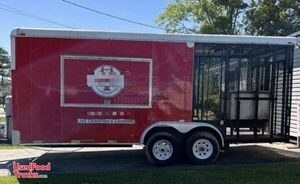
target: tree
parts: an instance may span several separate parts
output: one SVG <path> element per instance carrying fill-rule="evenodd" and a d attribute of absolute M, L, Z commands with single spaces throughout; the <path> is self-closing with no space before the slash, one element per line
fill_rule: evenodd
<path fill-rule="evenodd" d="M 255 35 L 259 35 L 286 36 L 290 34 L 300 30 L 300 0 L 251 0 L 251 2 L 249 5 L 249 9 L 246 11 L 244 19 L 245 29 L 246 34 Z"/>
<path fill-rule="evenodd" d="M 265 35 L 272 36 L 286 36 L 300 30 L 300 0 L 177 0 L 174 2 L 169 4 L 166 8 L 163 13 L 160 14 L 156 21 L 157 25 L 165 28 L 168 32 L 191 33 L 229 34 Z"/>
<path fill-rule="evenodd" d="M 199 33 L 222 34 L 239 34 L 241 30 L 241 22 L 240 17 L 247 7 L 247 4 L 242 1 L 244 0 L 177 0 L 174 2 L 169 4 L 166 8 L 164 12 L 160 14 L 156 21 L 157 25 L 165 28 L 169 32 L 192 33 Z"/>
<path fill-rule="evenodd" d="M 1 104 L 4 105 L 5 101 L 5 97 L 10 94 L 11 85 L 10 70 L 11 62 L 9 57 L 7 51 L 6 51 L 2 48 L 0 48 L 0 78 L 1 76 L 0 83 L 0 92 Z"/>

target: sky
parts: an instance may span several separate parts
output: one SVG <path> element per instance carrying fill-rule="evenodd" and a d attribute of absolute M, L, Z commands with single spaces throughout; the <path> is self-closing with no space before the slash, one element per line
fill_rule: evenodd
<path fill-rule="evenodd" d="M 0 0 L 0 46 L 10 53 L 10 34 L 11 30 L 17 27 L 42 28 L 54 28 L 67 29 L 64 27 L 39 20 L 26 17 L 3 10 L 3 4 L 47 19 L 80 29 L 116 31 L 160 33 L 164 31 L 162 30 L 156 29 L 130 23 L 100 15 L 74 6 L 66 3 L 61 0 Z M 172 0 L 68 0 L 75 3 L 83 5 L 106 13 L 125 18 L 148 24 L 153 25 L 156 18 Z"/>

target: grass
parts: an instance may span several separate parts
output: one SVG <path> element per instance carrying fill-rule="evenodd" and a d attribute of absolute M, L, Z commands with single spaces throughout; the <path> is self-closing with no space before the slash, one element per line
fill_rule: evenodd
<path fill-rule="evenodd" d="M 0 150 L 15 149 L 21 149 L 28 148 L 26 146 L 18 145 L 4 144 L 0 144 Z"/>
<path fill-rule="evenodd" d="M 222 183 L 223 184 L 254 184 L 258 183 L 263 184 L 270 184 L 268 183 L 277 184 L 295 184 L 300 182 L 300 163 L 286 163 L 282 164 L 265 164 L 218 166 L 211 166 L 187 168 L 160 168 L 137 171 L 111 172 L 80 174 L 49 174 L 47 179 L 18 179 L 13 176 L 0 177 L 0 184 L 27 184 L 31 183 L 35 184 L 40 183 L 45 183 L 49 184 L 53 183 L 92 184 L 97 183 L 102 184 L 106 183 L 113 184 L 148 184 L 152 183 L 167 184 L 167 183 L 174 184 L 216 184 Z"/>

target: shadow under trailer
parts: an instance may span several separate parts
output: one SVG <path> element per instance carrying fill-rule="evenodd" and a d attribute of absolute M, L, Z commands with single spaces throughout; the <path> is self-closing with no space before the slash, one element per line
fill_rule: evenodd
<path fill-rule="evenodd" d="M 219 157 L 219 153 L 227 149 L 229 143 L 289 141 L 293 61 L 293 52 L 296 38 L 288 37 L 273 37 L 214 35 L 159 34 L 62 30 L 16 28 L 11 33 L 12 51 L 12 144 L 45 145 L 126 145 L 139 144 L 144 145 L 145 153 L 148 160 L 157 165 L 167 165 L 176 160 L 180 153 L 184 152 L 191 162 L 197 164 L 211 164 Z"/>

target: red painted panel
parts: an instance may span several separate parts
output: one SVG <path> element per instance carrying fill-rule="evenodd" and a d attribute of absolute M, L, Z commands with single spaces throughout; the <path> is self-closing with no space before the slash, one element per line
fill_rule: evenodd
<path fill-rule="evenodd" d="M 141 134 L 146 127 L 158 121 L 184 120 L 191 121 L 192 99 L 192 79 L 193 49 L 187 47 L 185 43 L 126 41 L 70 39 L 46 38 L 29 38 L 17 37 L 16 42 L 16 70 L 12 72 L 13 88 L 13 112 L 14 130 L 20 130 L 22 143 L 30 143 L 37 139 L 46 142 L 69 142 L 73 140 L 78 140 L 94 142 L 106 142 L 111 139 L 120 142 L 138 142 Z M 151 58 L 153 66 L 151 108 L 114 108 L 92 107 L 63 107 L 60 103 L 61 93 L 60 84 L 60 59 L 61 55 L 83 55 L 140 58 Z M 96 61 L 84 61 L 76 59 L 66 61 L 66 89 L 65 102 L 104 103 L 104 98 L 94 93 L 87 85 L 87 75 L 92 73 L 99 66 Z M 119 95 L 131 98 L 140 97 L 140 101 L 133 103 L 144 104 L 148 102 L 148 66 L 139 62 L 118 62 L 114 61 L 121 74 L 126 75 L 123 90 L 111 99 L 111 103 L 125 103 L 124 98 L 118 99 Z M 135 124 L 116 124 L 78 123 L 79 118 L 86 119 L 128 119 L 135 120 Z M 99 63 L 110 65 L 112 61 L 102 61 Z M 127 72 L 131 71 L 132 77 Z M 135 86 L 132 81 L 136 82 Z"/>
<path fill-rule="evenodd" d="M 116 61 L 89 59 L 64 59 L 63 64 L 64 62 L 64 103 L 69 104 L 76 103 L 82 105 L 93 104 L 97 104 L 99 105 L 108 103 L 116 107 L 116 104 L 123 105 L 142 105 L 147 106 L 149 103 L 149 73 L 150 63 L 148 62 Z M 95 85 L 103 80 L 104 86 L 95 87 L 94 91 L 92 84 L 88 84 L 88 77 L 93 78 Z M 110 81 L 110 77 L 116 78 L 115 82 L 116 84 L 111 84 L 114 86 L 109 86 Z M 117 70 L 120 74 L 110 74 L 113 70 Z M 119 84 L 117 83 L 117 78 L 121 78 Z M 99 69 L 99 73 L 93 73 Z M 94 78 L 98 75 L 98 79 Z"/>

